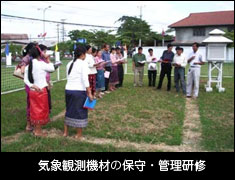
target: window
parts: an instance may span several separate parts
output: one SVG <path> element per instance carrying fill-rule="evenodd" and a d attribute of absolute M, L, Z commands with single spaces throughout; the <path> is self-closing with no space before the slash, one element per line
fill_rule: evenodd
<path fill-rule="evenodd" d="M 193 36 L 205 36 L 205 28 L 194 28 L 193 31 Z"/>

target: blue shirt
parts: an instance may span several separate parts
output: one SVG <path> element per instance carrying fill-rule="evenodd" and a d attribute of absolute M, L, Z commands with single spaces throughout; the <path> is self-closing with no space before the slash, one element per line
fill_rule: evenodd
<path fill-rule="evenodd" d="M 105 62 L 110 61 L 110 62 L 106 64 L 106 67 L 111 67 L 112 65 L 110 57 L 110 53 L 106 51 L 103 51 L 102 56 L 102 58 Z"/>
<path fill-rule="evenodd" d="M 172 52 L 168 52 L 168 50 L 165 50 L 163 53 L 162 57 L 160 59 L 164 60 L 168 60 L 168 61 L 172 62 L 174 57 L 174 53 L 171 51 Z"/>

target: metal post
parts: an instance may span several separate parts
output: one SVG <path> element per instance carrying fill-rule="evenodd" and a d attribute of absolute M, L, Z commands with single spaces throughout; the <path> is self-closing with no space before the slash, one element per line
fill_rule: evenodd
<path fill-rule="evenodd" d="M 57 43 L 59 43 L 59 24 L 57 24 Z"/>
<path fill-rule="evenodd" d="M 140 7 L 140 18 L 142 21 L 142 8 L 146 6 L 145 5 L 143 6 L 142 4 L 141 6 L 137 6 L 139 9 Z M 139 42 L 139 46 L 140 48 L 142 43 L 141 40 L 141 34 L 140 37 Z M 141 28 L 141 32 L 142 34 L 142 30 Z"/>
<path fill-rule="evenodd" d="M 45 33 L 45 13 L 47 9 L 51 8 L 51 6 L 47 6 L 49 7 L 43 9 L 39 8 L 37 9 L 39 10 L 43 10 L 43 36 Z M 43 38 L 43 42 L 45 43 L 45 35 Z"/>
<path fill-rule="evenodd" d="M 67 19 L 61 19 L 62 23 L 62 40 L 64 43 L 65 32 L 64 25 L 64 21 Z"/>

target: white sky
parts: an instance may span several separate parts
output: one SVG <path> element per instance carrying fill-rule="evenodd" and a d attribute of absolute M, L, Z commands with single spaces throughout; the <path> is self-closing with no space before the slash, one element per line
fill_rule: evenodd
<path fill-rule="evenodd" d="M 49 6 L 53 6 L 46 11 L 46 19 L 59 21 L 64 18 L 68 22 L 109 26 L 119 26 L 119 23 L 115 23 L 122 15 L 133 16 L 138 16 L 139 18 L 140 11 L 137 6 L 143 5 L 143 14 L 142 18 L 150 24 L 153 31 L 161 32 L 163 28 L 166 31 L 167 26 L 183 18 L 187 17 L 190 13 L 197 12 L 224 11 L 222 10 L 234 10 L 234 1 L 1 1 L 1 14 L 20 16 L 43 19 L 43 12 L 36 9 L 41 8 L 45 8 Z M 37 35 L 43 32 L 43 23 L 38 21 L 34 22 L 26 20 L 11 20 L 1 17 L 1 33 L 25 33 L 32 37 L 37 37 Z M 46 23 L 46 27 L 47 37 L 57 37 L 57 28 L 55 23 Z M 71 30 L 78 29 L 80 30 L 84 29 L 88 30 L 94 28 L 86 27 L 65 25 L 65 29 L 67 32 Z"/>

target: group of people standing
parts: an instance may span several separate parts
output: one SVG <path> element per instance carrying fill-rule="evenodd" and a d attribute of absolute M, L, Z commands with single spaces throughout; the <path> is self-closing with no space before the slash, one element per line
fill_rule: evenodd
<path fill-rule="evenodd" d="M 24 74 L 24 78 L 25 88 L 27 96 L 27 120 L 26 131 L 33 131 L 35 136 L 45 136 L 46 134 L 42 132 L 41 126 L 47 124 L 49 121 L 49 115 L 51 111 L 51 100 L 50 89 L 53 87 L 50 83 L 50 73 L 54 71 L 58 66 L 53 64 L 50 60 L 50 56 L 46 54 L 47 48 L 45 45 L 41 44 L 39 45 L 34 43 L 30 43 L 23 49 L 23 58 L 21 62 L 20 62 L 18 66 L 21 70 L 22 74 Z"/>
<path fill-rule="evenodd" d="M 75 137 L 79 139 L 82 137 L 82 128 L 86 127 L 88 123 L 88 110 L 83 107 L 85 102 L 88 96 L 91 101 L 96 98 L 102 98 L 102 95 L 114 91 L 118 88 L 122 86 L 124 74 L 123 68 L 123 64 L 126 63 L 126 52 L 124 49 L 124 56 L 123 56 L 119 47 L 113 48 L 109 51 L 109 45 L 105 44 L 103 47 L 103 50 L 97 50 L 89 45 L 85 47 L 79 46 L 75 49 L 73 61 L 69 62 L 67 65 L 67 83 L 65 89 L 66 105 L 66 109 L 64 131 L 64 136 L 68 136 L 68 127 L 72 127 L 77 128 L 77 133 Z"/>
<path fill-rule="evenodd" d="M 84 104 L 87 98 L 91 101 L 97 98 L 101 98 L 105 94 L 116 90 L 117 88 L 122 87 L 124 75 L 123 64 L 127 62 L 127 51 L 125 48 L 121 49 L 120 47 L 112 48 L 109 52 L 109 45 L 105 44 L 102 49 L 96 49 L 89 45 L 85 46 L 79 45 L 74 52 L 74 59 L 68 63 L 66 72 L 67 76 L 67 82 L 65 88 L 65 95 L 66 109 L 64 125 L 64 136 L 68 136 L 68 127 L 73 127 L 77 128 L 76 138 L 82 138 L 82 128 L 86 127 L 88 123 L 88 110 L 84 108 Z M 32 132 L 36 136 L 47 136 L 47 133 L 42 131 L 42 126 L 47 124 L 50 120 L 49 116 L 51 109 L 51 99 L 50 90 L 52 86 L 50 83 L 50 73 L 54 72 L 58 66 L 50 62 L 50 56 L 46 54 L 47 48 L 45 45 L 39 45 L 34 43 L 30 43 L 23 49 L 23 58 L 18 67 L 24 75 L 24 80 L 27 97 L 27 120 L 26 131 Z"/>
<path fill-rule="evenodd" d="M 66 109 L 64 125 L 64 136 L 68 136 L 68 128 L 73 127 L 77 129 L 77 133 L 74 138 L 82 138 L 82 129 L 88 125 L 88 109 L 84 108 L 84 104 L 87 99 L 91 101 L 97 98 L 101 98 L 105 95 L 123 86 L 123 81 L 124 75 L 123 64 L 127 62 L 127 49 L 118 47 L 110 49 L 109 44 L 104 44 L 103 49 L 96 49 L 89 45 L 85 46 L 79 45 L 74 52 L 74 59 L 69 62 L 66 69 L 67 81 L 65 88 L 65 97 Z M 202 56 L 198 51 L 199 46 L 198 43 L 194 43 L 192 52 L 187 59 L 183 53 L 183 48 L 176 46 L 176 55 L 172 51 L 173 46 L 169 44 L 159 60 L 153 54 L 153 49 L 148 50 L 149 54 L 147 58 L 142 52 L 142 47 L 138 47 L 138 53 L 133 56 L 134 86 L 143 86 L 144 65 L 148 62 L 148 70 L 149 86 L 156 87 L 157 67 L 157 63 L 161 61 L 161 70 L 159 83 L 157 89 L 161 89 L 164 76 L 167 75 L 168 81 L 167 88 L 168 92 L 171 88 L 171 75 L 172 65 L 174 69 L 175 87 L 178 93 L 180 90 L 179 81 L 183 92 L 187 97 L 191 97 L 192 89 L 194 85 L 193 97 L 198 97 L 200 73 L 200 68 L 204 63 Z M 51 109 L 51 99 L 50 90 L 52 86 L 50 83 L 50 73 L 54 72 L 58 66 L 50 62 L 50 56 L 46 54 L 47 48 L 45 45 L 38 45 L 30 42 L 24 49 L 23 53 L 24 57 L 18 66 L 24 74 L 25 89 L 27 94 L 27 122 L 26 131 L 33 131 L 34 136 L 47 136 L 47 133 L 42 131 L 42 126 L 47 124 L 50 120 L 49 116 Z M 187 79 L 187 88 L 185 81 L 185 68 L 188 62 L 190 66 Z"/>
<path fill-rule="evenodd" d="M 181 47 L 177 46 L 175 50 L 176 50 L 176 54 L 172 53 L 173 46 L 170 44 L 167 45 L 167 50 L 165 50 L 159 60 L 153 54 L 153 48 L 148 50 L 149 54 L 147 57 L 141 52 L 143 51 L 142 47 L 138 47 L 138 53 L 135 54 L 132 59 L 133 63 L 134 81 L 134 87 L 143 85 L 144 66 L 146 62 L 148 65 L 148 74 L 149 86 L 155 87 L 157 74 L 157 63 L 160 62 L 161 64 L 161 69 L 159 82 L 157 88 L 159 91 L 162 87 L 162 85 L 165 75 L 167 75 L 168 82 L 167 83 L 167 91 L 171 91 L 171 75 L 172 67 L 174 67 L 174 79 L 176 91 L 179 92 L 180 90 L 180 84 L 182 89 L 183 94 L 190 98 L 190 97 L 197 98 L 199 92 L 200 72 L 201 64 L 202 66 L 205 62 L 202 57 L 202 56 L 198 50 L 199 48 L 199 44 L 195 42 L 192 47 L 193 51 L 186 57 L 183 52 L 185 50 Z M 185 68 L 189 63 L 189 70 L 187 76 L 187 85 L 185 79 Z M 193 90 L 193 95 L 191 94 Z"/>

